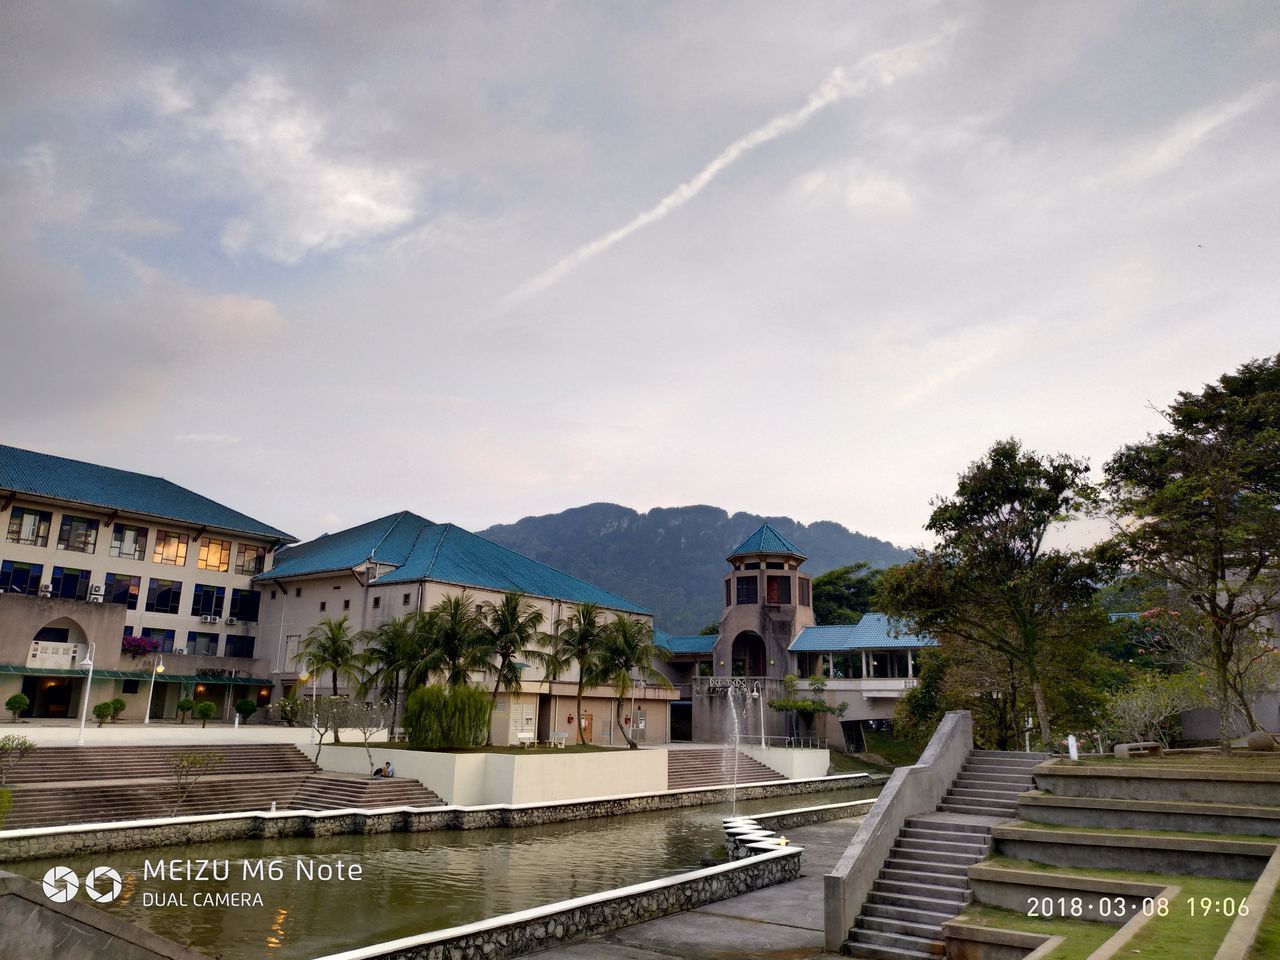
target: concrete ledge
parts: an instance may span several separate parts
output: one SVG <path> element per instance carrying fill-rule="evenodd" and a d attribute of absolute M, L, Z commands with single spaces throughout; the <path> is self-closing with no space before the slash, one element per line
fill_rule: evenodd
<path fill-rule="evenodd" d="M 1225 840 L 1112 834 L 1035 829 L 1031 826 L 996 826 L 992 835 L 998 852 L 1013 859 L 1028 860 L 1055 866 L 1122 869 L 1140 872 L 1210 876 L 1235 879 L 1257 879 L 1276 850 L 1276 844 Z"/>
<path fill-rule="evenodd" d="M 587 938 L 641 922 L 679 912 L 797 878 L 800 870 L 800 848 L 769 851 L 727 864 L 506 915 L 481 922 L 387 942 L 324 957 L 318 960 L 450 960 L 455 957 L 482 957 L 492 960 L 508 958 Z"/>
<path fill-rule="evenodd" d="M 1163 895 L 1166 888 L 1159 884 L 1114 880 L 975 864 L 968 869 L 968 876 L 975 901 L 1026 915 L 1033 899 L 1064 898 L 1069 903 L 1075 898 L 1080 898 L 1082 914 L 1077 917 L 1056 909 L 1053 916 L 1069 919 L 1081 919 L 1121 926 L 1141 912 L 1145 900 Z M 1102 900 L 1110 901 L 1104 906 L 1100 906 Z M 1117 899 L 1124 901 L 1122 906 L 1116 903 Z"/>
<path fill-rule="evenodd" d="M 1213 960 L 1246 960 L 1249 956 L 1263 920 L 1280 884 L 1280 848 L 1278 848 L 1269 861 L 1254 887 L 1246 898 L 1250 911 L 1247 916 L 1238 916 L 1230 928 Z"/>
<path fill-rule="evenodd" d="M 1102 797 L 1073 797 L 1027 791 L 1018 797 L 1019 811 L 1023 819 L 1056 825 L 1170 830 L 1192 832 L 1274 836 L 1280 833 L 1280 806 L 1172 801 L 1118 799 Z"/>
<path fill-rule="evenodd" d="M 772 813 L 755 815 L 752 819 L 763 827 L 775 831 L 842 819 L 863 816 L 873 807 L 876 801 L 870 799 L 833 804 L 829 804 Z"/>
<path fill-rule="evenodd" d="M 1275 804 L 1280 796 L 1280 772 L 1262 771 L 1210 770 L 1186 768 L 1144 768 L 1141 763 L 1108 765 L 1073 764 L 1070 760 L 1054 759 L 1037 765 L 1033 771 L 1038 788 L 1063 797 L 1077 797 L 1214 803 Z"/>
<path fill-rule="evenodd" d="M 1023 960 L 1046 956 L 1064 942 L 1064 937 L 966 924 L 962 919 L 946 922 L 941 926 L 945 945 L 945 956 L 950 960 Z"/>

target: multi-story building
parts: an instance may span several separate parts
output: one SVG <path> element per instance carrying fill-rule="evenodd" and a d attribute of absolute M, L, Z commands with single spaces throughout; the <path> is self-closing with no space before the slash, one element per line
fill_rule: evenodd
<path fill-rule="evenodd" d="M 223 717 L 237 700 L 248 698 L 264 704 L 270 697 L 269 658 L 258 641 L 259 598 L 252 578 L 265 569 L 274 550 L 294 539 L 286 533 L 164 479 L 0 445 L 0 702 L 21 691 L 32 701 L 26 713 L 37 717 L 74 717 L 80 714 L 87 674 L 79 665 L 90 653 L 94 669 L 88 705 L 119 697 L 127 702 L 126 717 L 174 717 L 177 700 L 213 701 Z M 155 676 L 153 700 L 145 702 Z"/>
<path fill-rule="evenodd" d="M 543 631 L 549 633 L 571 613 L 573 604 L 593 603 L 602 609 L 604 623 L 621 614 L 652 624 L 651 612 L 621 597 L 447 523 L 434 523 L 407 510 L 278 551 L 269 570 L 254 579 L 262 595 L 261 636 L 267 648 L 275 651 L 270 670 L 283 694 L 331 693 L 336 679 L 327 673 L 310 684 L 299 684 L 299 674 L 309 673 L 301 648 L 308 633 L 326 618 L 346 618 L 352 632 L 371 631 L 395 617 L 425 612 L 448 595 L 468 594 L 480 611 L 510 590 L 524 594 L 544 613 Z M 623 736 L 616 728 L 614 692 L 601 686 L 586 689 L 581 716 L 576 716 L 577 663 L 553 681 L 535 663 L 523 666 L 520 691 L 500 691 L 492 718 L 492 742 L 503 746 L 531 736 L 541 742 L 560 734 L 573 743 L 579 726 L 588 742 L 622 744 Z M 638 683 L 624 705 L 623 722 L 634 739 L 659 744 L 668 740 L 668 704 L 676 695 L 670 690 Z M 491 689 L 495 677 L 489 672 L 474 679 Z M 340 694 L 354 693 L 345 679 L 336 678 Z"/>

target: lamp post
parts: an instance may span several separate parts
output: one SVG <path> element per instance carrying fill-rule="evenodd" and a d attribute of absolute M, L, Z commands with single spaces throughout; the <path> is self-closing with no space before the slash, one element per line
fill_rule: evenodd
<path fill-rule="evenodd" d="M 304 684 L 310 682 L 312 687 L 312 698 L 313 714 L 310 726 L 310 740 L 312 744 L 316 743 L 316 735 L 318 719 L 316 712 L 316 688 L 315 663 L 312 657 L 308 656 L 303 659 L 303 672 L 298 675 L 298 680 Z"/>
<path fill-rule="evenodd" d="M 765 748 L 766 744 L 765 739 L 764 714 L 764 703 L 760 681 L 757 680 L 753 682 L 752 699 L 756 700 L 759 704 L 761 748 Z"/>
<path fill-rule="evenodd" d="M 94 663 L 93 656 L 96 650 L 96 642 L 90 641 L 89 649 L 84 658 L 79 664 L 79 668 L 88 671 L 82 702 L 79 734 L 76 746 L 83 746 L 85 742 L 85 727 L 90 689 L 92 684 Z"/>
<path fill-rule="evenodd" d="M 149 725 L 151 705 L 153 700 L 154 688 L 157 674 L 165 671 L 162 655 L 157 654 L 156 662 L 153 665 L 153 669 L 149 687 L 148 699 L 144 715 L 144 725 Z"/>

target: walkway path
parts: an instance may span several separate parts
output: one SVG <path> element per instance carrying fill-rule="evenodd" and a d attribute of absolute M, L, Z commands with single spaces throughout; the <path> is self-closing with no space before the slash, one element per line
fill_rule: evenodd
<path fill-rule="evenodd" d="M 855 834 L 861 818 L 850 818 L 783 831 L 788 839 L 804 848 L 800 879 L 630 927 L 569 946 L 553 948 L 535 956 L 571 960 L 726 960 L 730 958 L 771 958 L 775 960 L 809 960 L 830 955 L 824 954 L 823 876 L 833 868 Z"/>

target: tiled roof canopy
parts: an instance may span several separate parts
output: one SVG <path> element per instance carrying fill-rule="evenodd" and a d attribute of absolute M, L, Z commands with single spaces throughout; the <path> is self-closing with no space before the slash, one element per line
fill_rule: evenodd
<path fill-rule="evenodd" d="M 654 637 L 655 644 L 664 648 L 674 655 L 689 654 L 704 654 L 712 652 L 718 639 L 717 635 L 673 636 L 661 630 L 654 630 Z"/>
<path fill-rule="evenodd" d="M 807 558 L 797 547 L 768 524 L 764 523 L 726 558 L 730 560 L 740 556 L 764 554 L 781 554 L 795 557 L 802 560 Z"/>
<path fill-rule="evenodd" d="M 855 625 L 806 626 L 789 645 L 790 652 L 833 652 L 868 649 L 899 649 L 931 647 L 937 642 L 930 638 L 912 635 L 894 635 L 893 623 L 882 614 L 868 613 Z"/>
<path fill-rule="evenodd" d="M 102 510 L 156 517 L 289 543 L 296 539 L 284 532 L 162 478 L 6 446 L 0 445 L 0 490 L 97 507 Z"/>

